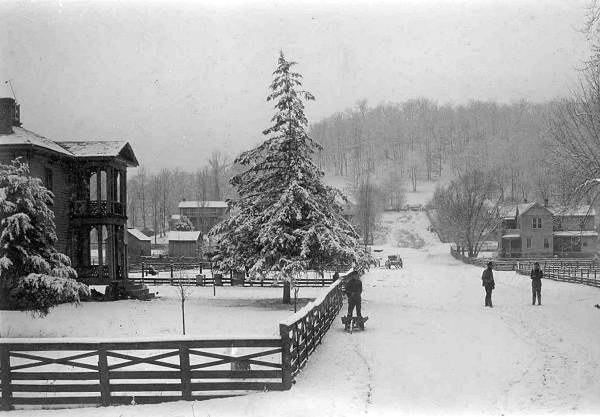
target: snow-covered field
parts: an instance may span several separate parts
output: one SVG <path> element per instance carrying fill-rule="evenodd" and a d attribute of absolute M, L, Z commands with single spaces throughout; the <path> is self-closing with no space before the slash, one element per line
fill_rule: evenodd
<path fill-rule="evenodd" d="M 386 213 L 383 220 L 389 227 L 388 243 L 375 248 L 382 257 L 395 252 L 402 256 L 405 268 L 401 270 L 372 269 L 364 278 L 363 311 L 370 319 L 365 332 L 345 333 L 339 322 L 333 326 L 290 391 L 253 394 L 241 397 L 199 402 L 181 402 L 147 406 L 130 406 L 69 410 L 14 411 L 6 414 L 10 416 L 52 417 L 57 416 L 111 417 L 188 416 L 284 416 L 431 415 L 600 414 L 600 309 L 593 307 L 600 302 L 600 289 L 561 282 L 543 281 L 542 306 L 531 306 L 530 280 L 511 272 L 495 272 L 496 288 L 493 297 L 494 309 L 485 308 L 480 268 L 460 263 L 449 255 L 447 245 L 440 244 L 436 236 L 426 231 L 427 220 L 423 212 L 405 213 Z M 422 241 L 419 249 L 396 247 L 409 235 L 409 242 Z M 231 309 L 223 299 L 219 317 L 227 317 Z M 288 311 L 273 311 L 273 320 L 286 316 Z M 248 316 L 242 321 L 254 327 L 253 319 Z M 273 332 L 274 324 L 270 324 L 261 331 Z M 279 297 L 281 289 L 274 289 L 273 299 Z M 77 313 L 86 310 L 87 306 L 70 312 Z M 155 323 L 157 328 L 163 327 L 162 319 Z M 143 317 L 143 313 L 137 311 L 134 319 Z"/>

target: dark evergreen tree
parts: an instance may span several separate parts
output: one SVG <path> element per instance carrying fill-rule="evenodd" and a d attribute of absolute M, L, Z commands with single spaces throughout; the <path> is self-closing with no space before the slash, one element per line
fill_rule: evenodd
<path fill-rule="evenodd" d="M 301 89 L 301 75 L 291 70 L 295 63 L 286 60 L 281 51 L 267 101 L 275 101 L 275 113 L 271 120 L 273 124 L 262 133 L 268 138 L 257 147 L 241 154 L 234 162 L 243 168 L 242 172 L 232 178 L 231 182 L 237 189 L 239 198 L 231 203 L 230 216 L 213 229 L 212 234 L 220 236 L 220 269 L 247 269 L 251 275 L 274 276 L 284 281 L 284 302 L 290 302 L 290 284 L 299 273 L 308 270 L 320 270 L 333 265 L 351 265 L 364 270 L 372 258 L 360 247 L 358 233 L 342 216 L 342 204 L 345 199 L 338 191 L 322 183 L 323 174 L 310 157 L 321 147 L 307 135 L 308 122 L 304 113 L 304 101 L 314 100 L 313 94 Z"/>
<path fill-rule="evenodd" d="M 81 295 L 89 295 L 89 287 L 75 281 L 76 272 L 70 265 L 69 258 L 55 249 L 54 245 L 57 240 L 53 211 L 48 207 L 52 202 L 52 193 L 43 186 L 40 178 L 30 177 L 28 166 L 17 159 L 8 165 L 0 164 L 0 303 L 3 308 L 11 307 L 29 310 L 42 314 L 47 314 L 50 307 L 63 302 L 78 302 Z"/>

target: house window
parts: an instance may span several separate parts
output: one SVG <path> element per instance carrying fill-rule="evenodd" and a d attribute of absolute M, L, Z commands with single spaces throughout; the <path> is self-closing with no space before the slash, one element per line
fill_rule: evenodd
<path fill-rule="evenodd" d="M 544 248 L 549 248 L 549 242 L 548 238 L 544 238 Z"/>
<path fill-rule="evenodd" d="M 53 173 L 51 168 L 45 168 L 44 175 L 44 185 L 48 190 L 53 191 Z"/>
<path fill-rule="evenodd" d="M 526 241 L 526 248 L 530 249 L 531 247 L 531 238 L 527 238 Z"/>
<path fill-rule="evenodd" d="M 542 227 L 542 218 L 538 218 L 534 217 L 533 220 L 533 229 L 541 229 Z"/>

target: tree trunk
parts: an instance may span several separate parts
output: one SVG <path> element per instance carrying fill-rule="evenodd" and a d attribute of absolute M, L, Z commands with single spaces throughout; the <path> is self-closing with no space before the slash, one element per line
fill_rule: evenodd
<path fill-rule="evenodd" d="M 182 320 L 182 331 L 184 336 L 186 334 L 185 321 L 185 309 L 184 302 L 185 304 L 185 299 L 182 298 L 181 302 Z"/>
<path fill-rule="evenodd" d="M 285 304 L 291 304 L 291 288 L 290 281 L 284 281 L 283 290 L 283 296 L 282 303 Z"/>

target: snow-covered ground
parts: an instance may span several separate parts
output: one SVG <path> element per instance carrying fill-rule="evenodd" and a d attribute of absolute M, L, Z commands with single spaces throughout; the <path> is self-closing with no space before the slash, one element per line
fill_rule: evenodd
<path fill-rule="evenodd" d="M 495 272 L 496 288 L 493 297 L 494 309 L 485 308 L 480 268 L 459 262 L 449 255 L 448 246 L 439 243 L 436 236 L 426 231 L 427 220 L 424 212 L 405 213 L 386 213 L 383 220 L 389 227 L 388 243 L 375 248 L 381 256 L 394 253 L 402 255 L 405 267 L 401 270 L 375 269 L 364 275 L 363 312 L 370 317 L 365 332 L 345 333 L 338 321 L 331 329 L 290 391 L 261 393 L 234 398 L 196 402 L 182 402 L 145 406 L 129 406 L 89 409 L 65 410 L 14 411 L 6 414 L 12 416 L 51 417 L 58 416 L 110 417 L 189 416 L 284 416 L 431 415 L 600 414 L 600 309 L 593 307 L 600 302 L 600 289 L 548 280 L 543 283 L 543 306 L 531 306 L 530 280 L 511 272 Z M 422 242 L 418 248 L 397 248 L 407 242 Z"/>
<path fill-rule="evenodd" d="M 10 311 L 0 311 L 0 337 L 125 337 L 163 335 L 172 335 L 176 336 L 181 334 L 181 303 L 176 286 L 149 286 L 151 292 L 158 292 L 158 298 L 150 301 L 126 300 L 111 302 L 86 302 L 79 305 L 61 305 L 51 310 L 49 315 L 44 318 L 34 318 L 29 313 Z M 224 336 L 279 335 L 278 323 L 293 313 L 293 306 L 281 304 L 282 289 L 271 287 L 216 287 L 216 296 L 213 296 L 213 287 L 185 287 L 191 291 L 185 304 L 186 314 L 186 334 L 202 337 L 217 335 Z M 298 309 L 321 294 L 322 288 L 300 288 L 298 295 L 299 300 Z"/>

